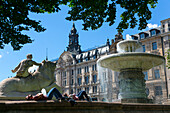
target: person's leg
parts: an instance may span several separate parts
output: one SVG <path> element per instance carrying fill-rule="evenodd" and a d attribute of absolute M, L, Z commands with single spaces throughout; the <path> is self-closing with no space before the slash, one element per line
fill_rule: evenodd
<path fill-rule="evenodd" d="M 60 92 L 59 92 L 57 88 L 53 88 L 48 92 L 47 97 L 50 101 L 51 100 L 53 96 L 53 95 L 57 98 L 55 99 L 62 98 L 62 96 Z"/>
<path fill-rule="evenodd" d="M 80 91 L 78 95 L 77 95 L 79 99 L 80 100 L 84 99 L 84 95 L 88 100 L 90 98 L 88 97 L 86 92 L 84 91 Z"/>
<path fill-rule="evenodd" d="M 76 95 L 78 96 L 83 92 L 81 91 Z"/>

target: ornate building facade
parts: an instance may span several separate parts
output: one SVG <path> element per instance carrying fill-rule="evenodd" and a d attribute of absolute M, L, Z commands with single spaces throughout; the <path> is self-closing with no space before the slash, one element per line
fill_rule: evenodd
<path fill-rule="evenodd" d="M 138 40 L 140 40 L 142 43 L 143 48 L 143 52 L 151 53 L 163 56 L 166 58 L 167 58 L 167 50 L 170 49 L 170 17 L 169 19 L 163 20 L 161 22 L 161 26 L 150 30 L 149 31 L 141 32 L 138 34 L 132 35 L 132 38 Z M 170 86 L 169 81 L 170 70 L 166 67 L 167 62 L 166 60 L 165 64 L 155 67 L 145 72 L 144 71 L 146 83 L 146 91 L 149 97 L 154 99 L 156 103 L 162 102 L 167 100 L 169 97 L 170 92 L 169 91 Z M 154 67 L 154 64 L 153 65 Z"/>
<path fill-rule="evenodd" d="M 113 54 L 117 52 L 116 44 L 120 41 L 124 39 L 121 33 L 116 34 L 114 39 L 110 40 L 112 41 L 107 40 L 105 45 L 100 46 L 86 51 L 82 51 L 79 42 L 79 36 L 75 27 L 75 25 L 73 22 L 73 26 L 69 35 L 69 44 L 66 51 L 62 53 L 57 61 L 57 66 L 55 74 L 56 76 L 56 80 L 57 84 L 61 86 L 63 92 L 70 93 L 77 93 L 81 90 L 85 90 L 92 97 L 96 97 L 102 100 L 98 95 L 104 95 L 111 98 L 109 100 L 118 99 L 119 90 L 118 77 L 119 72 L 114 72 L 108 69 L 104 69 L 102 73 L 103 78 L 104 77 L 108 79 L 105 79 L 106 87 L 101 87 L 99 79 L 99 72 L 96 64 L 98 59 L 109 54 Z M 138 40 L 142 42 L 143 52 L 146 52 L 161 55 L 166 57 L 166 52 L 170 47 L 170 18 L 161 21 L 161 27 L 155 28 L 148 31 L 138 33 L 138 34 L 131 35 L 134 40 Z M 164 101 L 169 97 L 169 90 L 170 86 L 169 81 L 170 70 L 167 69 L 165 65 L 161 65 L 144 72 L 145 76 L 146 84 L 146 92 L 149 98 L 154 98 L 155 102 Z M 110 84 L 113 88 L 107 88 Z M 110 95 L 107 94 L 111 91 Z"/>

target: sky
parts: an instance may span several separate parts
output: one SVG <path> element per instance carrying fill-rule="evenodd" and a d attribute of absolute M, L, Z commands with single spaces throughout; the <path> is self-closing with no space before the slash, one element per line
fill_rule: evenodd
<path fill-rule="evenodd" d="M 68 16 L 67 12 L 69 8 L 65 6 L 61 6 L 61 11 L 57 13 L 47 14 L 49 13 L 42 14 L 38 14 L 32 13 L 28 16 L 33 19 L 39 20 L 41 21 L 41 25 L 48 29 L 44 32 L 39 33 L 35 32 L 32 30 L 25 32 L 23 33 L 25 33 L 31 37 L 34 41 L 33 43 L 24 45 L 24 46 L 21 50 L 17 51 L 13 51 L 13 49 L 10 45 L 6 45 L 4 49 L 0 49 L 0 81 L 9 77 L 13 77 L 16 75 L 11 72 L 12 68 L 13 69 L 19 64 L 21 60 L 26 59 L 26 55 L 30 53 L 33 54 L 33 60 L 37 62 L 42 62 L 46 57 L 46 50 L 48 50 L 48 59 L 51 60 L 55 59 L 60 57 L 60 56 L 64 51 L 68 45 L 69 39 L 69 34 L 73 24 L 73 21 L 68 21 L 64 18 Z M 109 26 L 107 22 L 100 28 L 96 30 L 90 30 L 86 31 L 82 30 L 83 26 L 82 25 L 82 21 L 75 21 L 75 26 L 79 35 L 79 44 L 81 45 L 81 49 L 84 50 L 97 46 L 105 44 L 108 38 L 109 40 L 114 39 L 114 38 L 117 33 L 116 27 L 120 21 L 120 15 L 123 10 L 118 5 L 117 10 L 117 15 L 115 24 L 113 26 Z M 170 12 L 169 14 L 170 9 L 169 4 L 170 6 L 170 0 L 158 0 L 158 3 L 156 8 L 155 9 L 151 9 L 152 13 L 152 19 L 148 21 L 148 26 L 144 31 L 148 30 L 150 29 L 161 25 L 160 21 L 165 19 L 170 18 Z M 125 39 L 126 35 L 131 35 L 136 34 L 140 32 L 137 28 L 132 29 L 128 29 L 123 32 L 123 36 Z"/>

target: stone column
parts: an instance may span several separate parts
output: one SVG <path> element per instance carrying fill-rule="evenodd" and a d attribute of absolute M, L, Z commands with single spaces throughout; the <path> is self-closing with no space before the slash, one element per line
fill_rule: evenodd
<path fill-rule="evenodd" d="M 145 76 L 142 71 L 142 69 L 122 69 L 120 72 L 119 76 L 119 80 L 120 92 L 121 99 L 125 100 L 130 99 L 134 100 L 135 99 L 142 99 L 146 100 L 147 96 L 145 90 L 145 83 L 144 76 Z"/>

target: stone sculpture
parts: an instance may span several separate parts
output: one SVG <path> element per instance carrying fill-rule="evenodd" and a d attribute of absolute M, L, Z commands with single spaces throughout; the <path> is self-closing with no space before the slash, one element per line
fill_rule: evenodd
<path fill-rule="evenodd" d="M 40 66 L 41 64 L 42 63 L 37 63 L 31 59 L 33 58 L 32 55 L 33 54 L 28 54 L 27 57 L 27 59 L 22 60 L 17 67 L 13 70 L 10 70 L 14 73 L 17 72 L 16 75 L 16 77 L 26 77 L 30 75 L 30 72 L 29 74 L 28 70 L 31 66 L 36 65 Z"/>
<path fill-rule="evenodd" d="M 1 82 L 0 83 L 0 97 L 24 97 L 29 94 L 35 94 L 40 92 L 42 88 L 44 88 L 48 91 L 53 87 L 55 87 L 59 89 L 60 91 L 60 87 L 55 83 L 55 78 L 54 73 L 56 65 L 57 64 L 49 61 L 44 61 L 39 67 L 32 75 L 27 77 L 11 78 L 6 79 Z"/>

